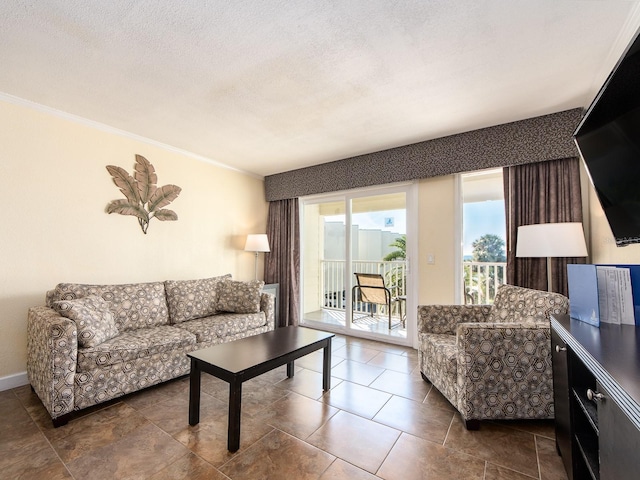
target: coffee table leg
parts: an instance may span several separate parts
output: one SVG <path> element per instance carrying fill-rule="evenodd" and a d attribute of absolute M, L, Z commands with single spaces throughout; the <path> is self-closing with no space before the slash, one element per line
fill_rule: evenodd
<path fill-rule="evenodd" d="M 328 338 L 326 346 L 324 347 L 323 362 L 323 390 L 327 392 L 330 388 L 331 374 L 331 338 Z"/>
<path fill-rule="evenodd" d="M 228 425 L 228 450 L 233 453 L 239 449 L 240 441 L 241 411 L 242 383 L 241 381 L 233 380 L 230 384 L 229 406 Z"/>
<path fill-rule="evenodd" d="M 287 363 L 287 376 L 288 378 L 292 378 L 294 375 L 294 363 L 292 360 L 291 362 Z"/>
<path fill-rule="evenodd" d="M 189 402 L 189 424 L 193 426 L 199 424 L 200 402 L 201 374 L 198 362 L 192 358 L 191 360 L 190 379 Z"/>

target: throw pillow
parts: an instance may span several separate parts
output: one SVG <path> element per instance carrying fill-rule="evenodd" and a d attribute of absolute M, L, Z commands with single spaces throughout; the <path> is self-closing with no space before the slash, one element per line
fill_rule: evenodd
<path fill-rule="evenodd" d="M 233 313 L 260 313 L 261 292 L 265 282 L 256 280 L 248 282 L 227 280 L 220 285 L 218 301 L 218 310 Z"/>
<path fill-rule="evenodd" d="M 165 287 L 171 323 L 180 323 L 189 320 L 217 314 L 218 294 L 219 285 L 227 280 L 231 279 L 231 274 L 226 275 L 204 279 L 181 281 L 175 281 L 169 280 L 165 282 Z"/>
<path fill-rule="evenodd" d="M 119 332 L 115 323 L 114 317 L 109 308 L 108 303 L 99 296 L 93 295 L 71 300 L 62 300 L 53 302 L 53 307 L 60 315 L 75 321 L 77 328 L 77 336 L 79 347 L 94 347 L 113 337 L 117 336 Z"/>

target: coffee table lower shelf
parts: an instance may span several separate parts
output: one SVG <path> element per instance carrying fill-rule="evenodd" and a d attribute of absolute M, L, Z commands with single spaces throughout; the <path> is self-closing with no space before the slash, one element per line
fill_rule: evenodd
<path fill-rule="evenodd" d="M 189 404 L 189 424 L 193 426 L 199 423 L 200 413 L 201 372 L 205 372 L 229 383 L 228 446 L 229 451 L 234 452 L 239 450 L 241 411 L 242 383 L 255 377 L 286 364 L 288 378 L 294 377 L 294 360 L 323 348 L 323 391 L 330 390 L 331 370 L 331 340 L 334 334 L 301 327 L 285 327 L 268 332 L 193 352 L 187 355 L 191 361 Z"/>

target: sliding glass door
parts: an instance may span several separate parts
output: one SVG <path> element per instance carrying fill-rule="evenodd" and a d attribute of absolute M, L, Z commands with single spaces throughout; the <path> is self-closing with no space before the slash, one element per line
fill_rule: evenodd
<path fill-rule="evenodd" d="M 302 324 L 364 337 L 391 339 L 399 343 L 408 343 L 408 319 L 416 317 L 407 313 L 413 304 L 408 248 L 412 244 L 407 219 L 411 184 L 399 187 L 351 192 L 337 196 L 324 196 L 302 199 L 302 242 Z"/>

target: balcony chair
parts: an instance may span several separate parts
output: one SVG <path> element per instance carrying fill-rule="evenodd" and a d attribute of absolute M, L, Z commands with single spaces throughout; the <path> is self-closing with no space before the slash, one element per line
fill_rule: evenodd
<path fill-rule="evenodd" d="M 508 285 L 500 285 L 493 305 L 431 305 L 418 307 L 419 363 L 423 379 L 433 384 L 460 413 L 467 429 L 478 430 L 480 420 L 495 419 L 554 419 L 551 348 L 550 341 L 550 314 L 566 314 L 570 303 L 564 295 Z"/>
<path fill-rule="evenodd" d="M 398 296 L 391 293 L 391 290 L 396 290 L 397 286 L 387 287 L 386 288 L 384 278 L 381 274 L 361 273 L 354 273 L 357 283 L 352 289 L 352 319 L 356 302 L 366 303 L 371 305 L 370 314 L 373 318 L 374 312 L 374 306 L 381 305 L 385 305 L 387 310 L 388 315 L 389 329 L 396 327 L 402 323 L 404 327 L 404 318 L 402 314 L 402 300 Z M 399 306 L 399 313 L 401 321 L 397 324 L 392 326 L 392 307 L 396 302 Z"/>

